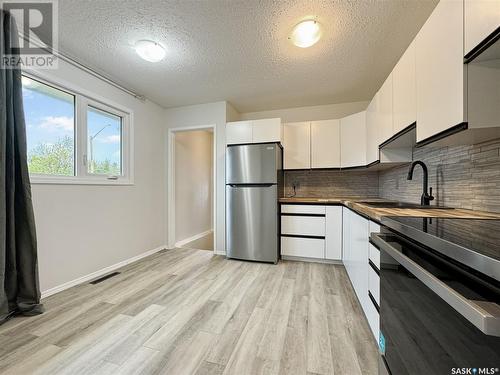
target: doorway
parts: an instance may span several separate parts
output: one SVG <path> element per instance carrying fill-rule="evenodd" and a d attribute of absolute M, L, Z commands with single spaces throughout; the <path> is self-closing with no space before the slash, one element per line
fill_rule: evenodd
<path fill-rule="evenodd" d="M 215 190 L 214 145 L 214 127 L 200 127 L 200 128 L 176 129 L 169 130 L 171 166 L 169 177 L 169 187 L 171 191 L 169 208 L 169 243 L 175 247 L 214 251 L 214 194 Z"/>

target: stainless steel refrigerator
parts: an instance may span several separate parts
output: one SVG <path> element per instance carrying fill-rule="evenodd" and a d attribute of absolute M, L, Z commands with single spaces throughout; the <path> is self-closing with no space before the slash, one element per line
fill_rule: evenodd
<path fill-rule="evenodd" d="M 226 160 L 226 247 L 227 257 L 238 259 L 277 263 L 279 255 L 278 214 L 278 200 L 283 188 L 282 153 L 282 146 L 278 143 L 263 143 L 260 144 L 231 145 L 227 147 Z"/>

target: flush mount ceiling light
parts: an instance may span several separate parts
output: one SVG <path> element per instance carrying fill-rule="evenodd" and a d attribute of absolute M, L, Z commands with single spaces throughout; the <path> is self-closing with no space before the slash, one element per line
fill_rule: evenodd
<path fill-rule="evenodd" d="M 145 60 L 151 62 L 158 62 L 162 60 L 165 56 L 166 52 L 164 48 L 158 43 L 153 41 L 147 40 L 141 40 L 136 43 L 134 48 L 139 56 Z"/>
<path fill-rule="evenodd" d="M 296 25 L 293 29 L 289 39 L 297 46 L 302 48 L 306 48 L 311 46 L 318 42 L 321 37 L 321 29 L 320 25 L 317 21 L 313 20 L 305 20 Z"/>

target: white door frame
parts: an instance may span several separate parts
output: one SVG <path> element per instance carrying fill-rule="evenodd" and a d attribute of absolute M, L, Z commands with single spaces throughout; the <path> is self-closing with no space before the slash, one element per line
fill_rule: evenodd
<path fill-rule="evenodd" d="M 211 124 L 209 125 L 204 125 L 184 127 L 170 128 L 168 130 L 167 141 L 167 190 L 166 194 L 167 210 L 167 248 L 171 249 L 175 247 L 175 173 L 175 133 L 199 130 L 212 130 L 213 132 L 212 146 L 213 150 L 212 161 L 212 186 L 212 216 L 214 234 L 213 239 L 214 243 L 213 245 L 215 253 L 216 229 L 216 211 L 217 203 L 216 198 L 217 188 L 217 158 L 216 149 L 217 141 L 216 124 Z"/>

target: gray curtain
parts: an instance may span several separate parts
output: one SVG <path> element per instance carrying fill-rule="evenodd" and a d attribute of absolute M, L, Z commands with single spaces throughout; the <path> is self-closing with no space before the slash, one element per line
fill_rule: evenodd
<path fill-rule="evenodd" d="M 0 323 L 16 314 L 31 315 L 43 313 L 43 307 L 40 303 L 40 297 L 37 262 L 37 248 L 35 227 L 27 162 L 26 134 L 23 107 L 22 94 L 21 73 L 19 69 L 2 69 L 0 71 Z M 8 13 L 2 10 L 0 22 L 0 60 L 6 55 L 17 54 L 17 29 L 13 17 Z"/>

